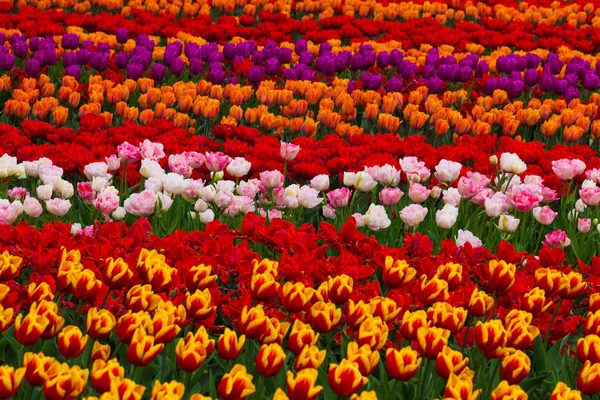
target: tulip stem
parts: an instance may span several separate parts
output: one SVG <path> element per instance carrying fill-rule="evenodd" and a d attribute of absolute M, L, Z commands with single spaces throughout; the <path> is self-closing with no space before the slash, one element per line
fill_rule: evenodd
<path fill-rule="evenodd" d="M 555 319 L 562 304 L 563 299 L 561 298 L 557 304 L 557 305 L 553 313 L 548 326 L 544 340 L 544 349 L 547 350 L 548 345 L 552 326 Z"/>
<path fill-rule="evenodd" d="M 388 394 L 388 398 L 391 399 L 393 399 L 397 398 L 396 391 L 397 393 L 397 386 L 400 380 L 394 379 L 390 390 Z"/>
<path fill-rule="evenodd" d="M 423 399 L 424 399 L 426 387 L 428 382 L 430 361 L 428 358 L 425 358 L 423 362 L 422 369 L 422 373 L 420 377 L 421 382 L 420 383 L 419 394 L 416 398 Z"/>

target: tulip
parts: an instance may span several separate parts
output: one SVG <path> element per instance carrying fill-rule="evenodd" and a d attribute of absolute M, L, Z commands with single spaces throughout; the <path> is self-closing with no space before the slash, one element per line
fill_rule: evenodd
<path fill-rule="evenodd" d="M 581 363 L 590 360 L 593 364 L 600 363 L 600 336 L 595 334 L 591 334 L 579 339 L 577 343 L 577 357 Z"/>
<path fill-rule="evenodd" d="M 365 345 L 369 345 L 370 348 L 374 350 L 380 350 L 385 344 L 387 340 L 389 332 L 389 329 L 386 323 L 379 317 L 368 316 L 361 324 L 359 328 L 357 341 L 360 346 Z"/>
<path fill-rule="evenodd" d="M 131 270 L 126 262 L 121 258 L 114 259 L 110 257 L 106 259 L 106 266 L 104 272 L 105 281 L 111 288 L 116 289 L 120 288 L 127 285 L 132 279 L 134 274 Z"/>
<path fill-rule="evenodd" d="M 275 277 L 270 273 L 259 273 L 253 275 L 251 280 L 250 293 L 253 299 L 260 301 L 268 301 L 275 298 L 280 285 L 275 279 Z"/>
<path fill-rule="evenodd" d="M 367 378 L 362 376 L 357 363 L 345 359 L 339 364 L 331 364 L 328 371 L 328 380 L 330 388 L 338 395 L 345 397 L 357 392 L 368 382 Z"/>
<path fill-rule="evenodd" d="M 16 317 L 14 325 L 15 329 L 14 330 L 15 339 L 21 344 L 25 346 L 32 345 L 38 341 L 48 326 L 50 322 L 46 317 L 35 312 L 30 311 L 27 315 L 20 314 Z"/>
<path fill-rule="evenodd" d="M 490 286 L 500 294 L 505 293 L 512 287 L 515 281 L 515 277 L 516 265 L 509 263 L 507 263 L 503 260 L 490 260 L 487 265 L 486 272 Z"/>
<path fill-rule="evenodd" d="M 91 338 L 97 340 L 104 339 L 109 336 L 116 324 L 116 319 L 110 311 L 104 309 L 99 311 L 95 307 L 88 310 L 86 325 L 86 331 Z"/>
<path fill-rule="evenodd" d="M 290 400 L 315 400 L 323 390 L 323 386 L 316 385 L 318 377 L 318 371 L 315 369 L 307 368 L 298 372 L 295 377 L 291 371 L 287 371 L 286 376 L 287 390 Z"/>
<path fill-rule="evenodd" d="M 418 356 L 418 352 L 409 347 L 405 347 L 399 350 L 388 348 L 386 355 L 385 367 L 388 374 L 392 379 L 403 381 L 407 381 L 413 378 L 416 374 L 422 363 L 422 359 Z"/>
<path fill-rule="evenodd" d="M 162 350 L 165 344 L 161 343 L 155 345 L 155 341 L 153 336 L 146 334 L 145 329 L 141 327 L 136 329 L 135 333 L 133 335 L 132 340 L 127 353 L 127 358 L 133 365 L 140 366 L 144 366 L 151 362 Z"/>
<path fill-rule="evenodd" d="M 370 314 L 375 317 L 380 317 L 385 323 L 389 323 L 393 321 L 397 317 L 401 310 L 397 305 L 395 301 L 387 297 L 378 296 L 373 298 L 372 298 L 369 304 L 370 310 Z"/>
<path fill-rule="evenodd" d="M 438 375 L 444 379 L 449 379 L 451 374 L 460 375 L 463 370 L 468 366 L 469 358 L 463 358 L 463 354 L 459 351 L 453 350 L 448 346 L 444 346 L 441 352 L 437 355 L 435 368 Z"/>
<path fill-rule="evenodd" d="M 307 368 L 311 368 L 318 369 L 322 364 L 325 359 L 326 354 L 326 350 L 319 350 L 319 347 L 313 346 L 305 345 L 301 352 L 298 354 L 294 363 L 294 370 L 299 371 Z"/>
<path fill-rule="evenodd" d="M 344 304 L 349 298 L 352 292 L 353 286 L 353 279 L 345 274 L 343 274 L 332 278 L 330 277 L 327 282 L 328 292 L 328 296 L 329 300 L 336 304 Z"/>
<path fill-rule="evenodd" d="M 64 328 L 58 335 L 58 350 L 65 358 L 74 358 L 79 356 L 85 349 L 89 338 L 83 335 L 79 327 L 72 325 Z"/>
<path fill-rule="evenodd" d="M 558 382 L 549 399 L 550 400 L 582 400 L 581 392 L 577 390 L 571 389 L 563 382 Z"/>
<path fill-rule="evenodd" d="M 89 374 L 89 372 L 86 368 L 82 370 L 79 366 L 70 367 L 70 369 L 66 368 L 54 377 L 44 382 L 43 393 L 46 399 L 51 400 L 71 400 L 76 398 L 82 394 L 86 387 Z"/>
<path fill-rule="evenodd" d="M 124 368 L 119 364 L 118 359 L 114 358 L 108 361 L 100 360 L 95 360 L 92 365 L 91 380 L 92 387 L 99 393 L 104 393 L 110 391 L 113 383 L 120 381 L 125 377 Z"/>
<path fill-rule="evenodd" d="M 341 318 L 341 310 L 335 307 L 335 304 L 331 303 L 327 303 L 323 301 L 320 301 L 312 305 L 310 312 L 311 324 L 315 330 L 321 333 L 326 333 L 332 330 L 339 322 Z"/>
<path fill-rule="evenodd" d="M 477 322 L 475 330 L 475 340 L 478 347 L 483 351 L 493 351 L 506 345 L 507 339 L 507 333 L 500 320 L 491 320 L 483 323 L 480 321 Z"/>
<path fill-rule="evenodd" d="M 185 307 L 187 312 L 189 316 L 195 320 L 202 320 L 208 318 L 214 314 L 216 310 L 216 306 L 212 306 L 212 298 L 209 290 L 207 289 L 201 290 L 203 291 L 197 290 L 191 294 L 188 292 L 185 299 Z"/>
<path fill-rule="evenodd" d="M 416 270 L 409 265 L 405 260 L 395 260 L 390 256 L 386 256 L 382 276 L 382 280 L 387 287 L 392 289 L 397 288 L 408 282 L 414 278 L 416 274 Z"/>
<path fill-rule="evenodd" d="M 166 399 L 171 398 L 176 399 L 180 399 L 184 396 L 185 392 L 185 387 L 183 383 L 174 380 L 170 382 L 166 383 L 161 383 L 157 380 L 154 385 L 151 396 L 152 399 Z"/>
<path fill-rule="evenodd" d="M 444 396 L 445 399 L 465 399 L 474 400 L 478 398 L 481 392 L 481 389 L 473 391 L 474 387 L 473 383 L 472 378 L 463 374 L 458 375 L 451 373 L 446 385 Z"/>
<path fill-rule="evenodd" d="M 433 327 L 422 327 L 417 329 L 416 341 L 417 349 L 422 356 L 431 359 L 437 359 L 437 355 L 443 350 L 444 346 L 447 346 L 449 335 L 450 337 L 450 331 L 441 328 Z"/>
<path fill-rule="evenodd" d="M 528 356 L 520 350 L 518 350 L 513 353 L 505 355 L 502 360 L 500 370 L 500 375 L 501 379 L 506 381 L 510 384 L 518 384 L 529 374 L 531 367 L 531 362 Z"/>
<path fill-rule="evenodd" d="M 289 337 L 288 338 L 288 348 L 293 354 L 298 355 L 302 351 L 305 346 L 315 346 L 319 339 L 319 334 L 314 332 L 310 324 L 304 324 L 301 320 L 295 320 Z"/>
<path fill-rule="evenodd" d="M 91 354 L 91 361 L 94 362 L 94 361 L 99 359 L 101 360 L 108 361 L 109 358 L 111 353 L 111 349 L 110 345 L 106 344 L 102 344 L 98 342 L 94 342 L 94 343 Z"/>
<path fill-rule="evenodd" d="M 445 280 L 439 279 L 438 275 L 434 275 L 428 282 L 426 275 L 422 275 L 421 278 L 420 291 L 419 295 L 424 304 L 427 306 L 439 301 L 444 301 L 448 300 L 449 296 L 448 288 L 448 284 Z"/>
<path fill-rule="evenodd" d="M 257 369 L 260 374 L 264 376 L 269 377 L 277 375 L 282 368 L 286 358 L 286 354 L 285 353 L 279 344 L 273 343 L 268 345 L 266 344 L 262 345 L 258 352 L 255 360 Z"/>
<path fill-rule="evenodd" d="M 15 395 L 19 388 L 24 376 L 26 372 L 26 368 L 20 368 L 16 369 L 10 366 L 2 365 L 0 368 L 0 399 L 7 399 L 11 398 Z"/>
<path fill-rule="evenodd" d="M 220 399 L 227 400 L 239 400 L 250 396 L 255 393 L 256 389 L 252 382 L 252 376 L 247 373 L 245 365 L 236 364 L 231 370 L 222 377 L 218 385 L 217 390 Z"/>
<path fill-rule="evenodd" d="M 237 336 L 236 332 L 228 328 L 226 328 L 223 334 L 219 338 L 217 344 L 217 352 L 220 358 L 227 360 L 235 360 L 240 354 L 244 346 L 245 340 L 245 335 Z"/>
<path fill-rule="evenodd" d="M 299 312 L 304 309 L 312 297 L 314 289 L 310 288 L 306 288 L 302 282 L 287 282 L 281 287 L 280 294 L 280 298 L 283 306 L 288 312 L 293 313 Z"/>
<path fill-rule="evenodd" d="M 527 400 L 528 396 L 524 390 L 520 386 L 516 385 L 510 385 L 505 379 L 492 391 L 491 395 L 490 400 L 514 399 L 517 400 Z"/>
<path fill-rule="evenodd" d="M 357 363 L 362 375 L 365 377 L 371 375 L 378 364 L 380 359 L 380 354 L 378 350 L 372 350 L 367 344 L 360 346 L 355 342 L 350 342 L 346 350 L 346 359 L 353 362 Z"/>

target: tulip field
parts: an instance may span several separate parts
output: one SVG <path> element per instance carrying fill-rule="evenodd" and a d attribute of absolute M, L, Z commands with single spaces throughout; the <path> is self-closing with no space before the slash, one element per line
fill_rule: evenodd
<path fill-rule="evenodd" d="M 392 399 L 495 400 L 600 400 L 600 0 L 144 0 L 0 0 L 0 399 L 35 400 L 285 400 Z"/>

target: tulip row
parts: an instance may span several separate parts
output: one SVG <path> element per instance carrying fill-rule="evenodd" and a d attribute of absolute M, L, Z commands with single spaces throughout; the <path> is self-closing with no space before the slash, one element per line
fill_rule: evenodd
<path fill-rule="evenodd" d="M 178 229 L 196 230 L 217 218 L 237 227 L 243 214 L 256 212 L 271 219 L 284 218 L 296 224 L 307 222 L 317 225 L 322 218 L 333 220 L 339 228 L 351 217 L 358 226 L 374 231 L 381 242 L 394 245 L 405 230 L 426 232 L 438 243 L 449 236 L 466 237 L 472 244 L 483 245 L 477 237 L 484 237 L 486 247 L 494 248 L 501 238 L 509 240 L 520 250 L 536 251 L 542 243 L 551 248 L 570 246 L 569 259 L 573 264 L 577 258 L 589 262 L 598 252 L 591 244 L 597 240 L 600 199 L 600 171 L 577 159 L 559 159 L 551 162 L 552 177 L 559 185 L 558 191 L 545 185 L 543 177 L 533 174 L 524 175 L 529 166 L 516 154 L 507 152 L 491 156 L 487 161 L 496 171 L 489 175 L 474 171 L 465 171 L 461 163 L 442 158 L 432 169 L 415 157 L 403 157 L 398 160 L 399 168 L 389 164 L 367 167 L 357 172 L 343 172 L 339 177 L 319 174 L 304 184 L 286 184 L 288 164 L 295 161 L 302 151 L 299 145 L 281 142 L 278 150 L 284 169 L 255 172 L 258 178 L 249 178 L 253 164 L 241 156 L 233 158 L 221 152 L 186 152 L 166 157 L 163 144 L 146 140 L 137 147 L 126 142 L 118 146 L 117 152 L 101 161 L 88 164 L 83 168 L 84 181 L 65 179 L 64 170 L 47 158 L 19 163 L 16 158 L 6 154 L 0 158 L 0 170 L 5 181 L 0 193 L 0 224 L 14 224 L 23 219 L 37 226 L 52 216 L 75 224 L 72 229 L 88 231 L 96 220 L 126 220 L 130 224 L 138 218 L 152 215 L 153 231 L 159 234 L 170 233 Z M 205 180 L 190 178 L 196 169 L 209 171 Z M 127 173 L 134 170 L 140 179 L 130 189 Z M 158 161 L 165 160 L 168 167 L 166 171 Z M 584 176 L 585 180 L 580 185 L 575 178 Z M 538 238 L 531 242 L 532 233 Z M 41 218 L 45 209 L 48 214 Z"/>
<path fill-rule="evenodd" d="M 100 15 L 89 15 L 91 3 L 73 4 L 75 13 L 56 10 L 41 10 L 25 6 L 15 13 L 0 14 L 0 25 L 8 29 L 18 29 L 28 36 L 63 35 L 69 26 L 79 30 L 98 31 L 114 35 L 119 27 L 126 27 L 134 37 L 145 34 L 171 38 L 183 33 L 213 41 L 225 41 L 237 37 L 256 40 L 263 43 L 268 39 L 291 42 L 295 35 L 305 35 L 307 39 L 321 42 L 333 39 L 360 42 L 380 34 L 382 41 L 401 40 L 404 48 L 414 48 L 426 43 L 436 46 L 448 44 L 462 48 L 468 43 L 476 43 L 486 47 L 511 46 L 523 50 L 531 50 L 539 46 L 556 50 L 564 44 L 592 53 L 597 45 L 599 21 L 594 4 L 586 1 L 545 3 L 535 7 L 532 2 L 499 2 L 492 7 L 489 2 L 427 2 L 421 5 L 416 2 L 387 2 L 386 7 L 377 2 L 349 2 L 343 6 L 335 2 L 297 2 L 294 10 L 285 2 L 253 4 L 244 1 L 237 7 L 231 2 L 217 2 L 209 3 L 184 5 L 183 17 L 173 18 L 171 11 L 161 12 L 157 2 L 137 2 L 134 8 L 116 5 Z M 41 8 L 50 6 L 50 1 L 29 1 Z M 176 14 L 177 5 L 171 2 L 163 4 Z M 152 10 L 143 10 L 145 4 L 151 4 Z M 97 3 L 94 12 L 102 11 Z M 406 34 L 419 31 L 418 35 Z M 495 31 L 503 31 L 499 36 Z"/>
<path fill-rule="evenodd" d="M 89 399 L 141 399 L 146 390 L 152 399 L 171 397 L 238 399 L 274 394 L 275 399 L 304 399 L 346 397 L 370 399 L 404 397 L 477 398 L 527 398 L 577 398 L 598 393 L 600 299 L 596 268 L 580 264 L 583 274 L 565 264 L 563 251 L 544 247 L 537 256 L 516 252 L 510 244 L 501 241 L 495 253 L 467 242 L 445 240 L 440 253 L 432 254 L 433 243 L 421 235 L 405 234 L 401 248 L 387 248 L 356 230 L 351 219 L 338 233 L 332 225 L 322 224 L 319 231 L 248 214 L 239 229 L 231 230 L 219 222 L 208 223 L 205 232 L 178 233 L 160 238 L 149 233 L 150 225 L 142 219 L 130 228 L 121 223 L 105 223 L 84 234 L 71 235 L 69 225 L 48 224 L 40 231 L 26 225 L 1 226 L 0 313 L 7 364 L 0 368 L 3 397 L 69 399 L 82 395 Z M 281 258 L 279 262 L 261 256 Z"/>
<path fill-rule="evenodd" d="M 89 114 L 103 115 L 109 125 L 129 120 L 146 125 L 156 118 L 171 118 L 177 126 L 202 134 L 208 133 L 216 121 L 231 125 L 244 124 L 282 135 L 321 135 L 334 131 L 341 136 L 380 132 L 406 135 L 416 133 L 447 142 L 461 134 L 483 135 L 493 133 L 573 142 L 594 140 L 600 135 L 600 124 L 595 120 L 600 96 L 593 92 L 600 87 L 599 66 L 591 56 L 565 51 L 560 55 L 544 52 L 521 55 L 498 51 L 489 56 L 441 51 L 436 48 L 405 55 L 397 49 L 375 51 L 372 44 L 364 44 L 335 54 L 328 43 L 315 46 L 301 40 L 291 47 L 276 47 L 272 41 L 259 50 L 253 41 L 219 47 L 215 44 L 182 43 L 175 41 L 157 51 L 148 37 L 139 37 L 130 51 L 121 51 L 115 55 L 105 43 L 99 43 L 97 51 L 89 52 L 93 42 L 85 41 L 77 52 L 70 51 L 80 46 L 77 34 L 66 34 L 61 38 L 62 64 L 54 65 L 58 62 L 53 40 L 27 41 L 17 35 L 11 36 L 11 50 L 0 54 L 0 63 L 7 69 L 12 69 L 16 56 L 26 59 L 30 47 L 35 49 L 34 55 L 27 60 L 24 70 L 28 75 L 37 76 L 42 65 L 54 79 L 43 73 L 39 78 L 12 79 L 6 74 L 0 82 L 0 91 L 8 91 L 2 121 L 17 124 L 25 119 L 50 120 L 57 126 L 76 126 L 77 118 Z M 109 79 L 93 76 L 95 69 L 106 69 L 111 58 L 115 64 Z M 281 76 L 287 81 L 281 89 L 264 75 Z M 56 71 L 66 67 L 59 89 L 55 88 Z M 343 76 L 351 74 L 354 79 L 336 79 L 329 83 L 307 81 L 330 80 L 336 74 Z M 182 78 L 178 83 L 161 85 L 167 68 L 170 72 L 168 82 Z M 197 84 L 186 80 L 202 76 L 206 79 Z M 86 84 L 78 84 L 84 73 Z M 156 56 L 163 62 L 151 63 Z M 118 69 L 126 70 L 127 80 Z M 360 72 L 369 68 L 375 72 Z M 557 95 L 565 99 L 548 98 Z"/>

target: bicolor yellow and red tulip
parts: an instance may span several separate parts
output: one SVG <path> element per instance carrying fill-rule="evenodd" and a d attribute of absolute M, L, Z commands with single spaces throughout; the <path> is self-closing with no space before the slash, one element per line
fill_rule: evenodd
<path fill-rule="evenodd" d="M 516 350 L 515 352 L 507 354 L 502 358 L 500 369 L 500 375 L 501 379 L 506 381 L 510 384 L 519 384 L 529 373 L 531 369 L 531 360 L 526 354 L 519 350 Z"/>
<path fill-rule="evenodd" d="M 286 356 L 285 352 L 279 344 L 275 343 L 263 344 L 257 353 L 255 361 L 257 370 L 261 375 L 269 377 L 277 375 L 281 370 L 285 362 Z M 302 351 L 301 353 L 298 357 L 302 356 Z"/>
<path fill-rule="evenodd" d="M 217 344 L 217 352 L 220 358 L 233 361 L 238 358 L 244 347 L 245 339 L 246 339 L 245 335 L 237 335 L 236 332 L 228 328 L 226 328 L 223 334 L 219 338 Z"/>
<path fill-rule="evenodd" d="M 132 340 L 127 353 L 127 358 L 133 365 L 140 366 L 144 366 L 154 360 L 162 350 L 164 346 L 164 343 L 155 344 L 154 337 L 146 333 L 145 329 L 141 327 L 136 329 L 133 335 Z"/>
<path fill-rule="evenodd" d="M 315 400 L 323 390 L 323 386 L 317 385 L 318 374 L 318 370 L 309 368 L 299 371 L 295 376 L 289 369 L 286 374 L 287 391 L 290 400 Z"/>
<path fill-rule="evenodd" d="M 217 387 L 217 391 L 220 398 L 224 400 L 237 400 L 247 398 L 257 391 L 252 381 L 252 375 L 248 374 L 244 365 L 236 364 L 231 370 L 222 377 Z"/>
<path fill-rule="evenodd" d="M 357 363 L 345 359 L 339 364 L 330 364 L 328 372 L 328 380 L 330 388 L 339 396 L 348 396 L 359 391 L 368 382 L 367 378 L 362 376 Z"/>
<path fill-rule="evenodd" d="M 391 378 L 402 381 L 408 381 L 414 377 L 418 371 L 422 363 L 422 359 L 418 356 L 418 352 L 409 347 L 404 347 L 403 349 L 397 350 L 390 348 L 387 350 L 386 355 L 385 367 L 388 374 Z"/>

